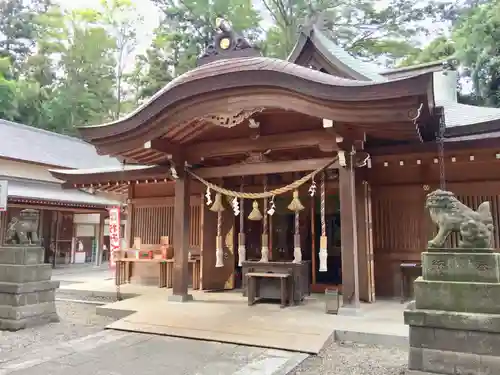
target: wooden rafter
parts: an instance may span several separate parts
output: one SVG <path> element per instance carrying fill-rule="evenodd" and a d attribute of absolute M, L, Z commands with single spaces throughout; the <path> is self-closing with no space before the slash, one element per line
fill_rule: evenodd
<path fill-rule="evenodd" d="M 326 165 L 332 158 L 323 158 L 319 159 L 308 159 L 289 161 L 282 161 L 262 163 L 257 163 L 245 164 L 243 163 L 220 167 L 211 167 L 201 168 L 193 170 L 195 174 L 203 178 L 233 177 L 237 176 L 256 175 L 278 173 L 310 171 L 320 168 Z M 334 163 L 328 168 L 338 168 L 338 163 Z"/>
<path fill-rule="evenodd" d="M 288 134 L 262 136 L 255 140 L 247 138 L 227 139 L 229 140 L 195 143 L 185 147 L 184 155 L 189 162 L 197 162 L 204 159 L 242 154 L 249 152 L 265 151 L 269 149 L 275 151 L 289 149 L 298 149 L 318 146 L 320 149 L 324 149 L 329 152 L 337 151 L 337 136 L 324 130 L 319 130 L 315 131 L 305 131 Z M 171 155 L 180 154 L 180 145 L 164 139 L 160 139 L 149 142 L 149 148 Z"/>

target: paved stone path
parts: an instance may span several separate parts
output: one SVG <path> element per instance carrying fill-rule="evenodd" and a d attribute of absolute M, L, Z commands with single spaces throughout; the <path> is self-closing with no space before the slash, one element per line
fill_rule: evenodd
<path fill-rule="evenodd" d="M 6 356 L 0 356 L 0 375 L 38 375 L 42 374 L 59 375 L 137 375 L 155 375 L 163 373 L 177 375 L 285 375 L 305 359 L 306 355 L 281 351 L 182 339 L 167 337 L 115 331 L 102 331 L 95 334 L 61 343 L 54 346 L 36 349 L 30 353 L 10 353 Z"/>

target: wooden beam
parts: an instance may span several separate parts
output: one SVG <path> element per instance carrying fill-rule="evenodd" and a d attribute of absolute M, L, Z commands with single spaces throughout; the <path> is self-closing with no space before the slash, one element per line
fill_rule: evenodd
<path fill-rule="evenodd" d="M 313 130 L 281 134 L 277 135 L 261 136 L 257 140 L 252 140 L 248 138 L 227 139 L 222 141 L 215 141 L 205 142 L 189 145 L 186 151 L 186 156 L 189 161 L 196 162 L 204 158 L 218 157 L 252 152 L 265 151 L 269 149 L 274 151 L 286 149 L 295 149 L 320 146 L 329 152 L 338 150 L 336 139 L 337 135 L 328 132 L 324 130 Z M 169 147 L 164 146 L 163 149 L 172 151 Z M 156 140 L 151 143 L 157 145 Z M 162 147 L 158 146 L 157 151 Z M 163 140 L 158 140 L 158 143 Z"/>
<path fill-rule="evenodd" d="M 145 143 L 144 145 L 144 149 L 150 149 L 167 154 L 173 155 L 179 153 L 180 151 L 180 146 L 178 143 L 172 142 L 167 139 L 156 139 Z"/>
<path fill-rule="evenodd" d="M 206 167 L 192 170 L 195 174 L 203 178 L 209 178 L 226 177 L 252 175 L 260 175 L 276 173 L 298 172 L 307 171 L 312 171 L 325 166 L 333 158 L 323 158 L 319 159 L 310 159 L 286 161 L 280 161 L 263 163 L 243 164 L 238 164 L 220 167 Z M 338 163 L 336 162 L 329 166 L 329 168 L 338 168 Z"/>

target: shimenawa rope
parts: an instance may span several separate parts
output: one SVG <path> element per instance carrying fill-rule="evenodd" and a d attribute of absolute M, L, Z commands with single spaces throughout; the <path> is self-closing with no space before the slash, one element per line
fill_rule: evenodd
<path fill-rule="evenodd" d="M 192 171 L 188 169 L 185 170 L 194 178 L 199 181 L 207 187 L 216 192 L 231 197 L 256 200 L 254 199 L 264 199 L 279 195 L 295 190 L 315 176 L 315 175 L 324 170 L 339 160 L 337 156 L 321 167 L 288 185 L 272 190 L 260 193 L 251 193 L 239 192 L 223 188 L 208 181 L 197 175 Z"/>

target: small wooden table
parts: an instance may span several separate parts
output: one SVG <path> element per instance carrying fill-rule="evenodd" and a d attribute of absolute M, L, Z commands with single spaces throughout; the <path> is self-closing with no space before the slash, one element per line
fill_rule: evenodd
<path fill-rule="evenodd" d="M 293 292 L 293 283 L 290 282 L 292 276 L 288 273 L 276 273 L 254 272 L 248 272 L 246 276 L 248 280 L 247 285 L 248 289 L 247 293 L 248 301 L 249 306 L 253 305 L 256 301 L 258 297 L 259 293 L 258 292 L 259 284 L 258 280 L 265 278 L 269 278 L 280 279 L 281 297 L 281 308 L 285 307 L 287 304 L 287 299 L 291 305 L 294 303 Z"/>
<path fill-rule="evenodd" d="M 123 258 L 116 261 L 115 284 L 117 285 L 121 285 L 126 283 L 130 283 L 130 278 L 132 274 L 131 268 L 133 263 L 155 263 L 159 264 L 160 270 L 159 279 L 159 283 L 158 285 L 160 288 L 167 287 L 168 283 L 168 267 L 166 259 L 143 259 L 127 258 Z"/>
<path fill-rule="evenodd" d="M 196 290 L 200 289 L 200 283 L 201 263 L 200 259 L 192 259 L 187 262 L 191 265 L 192 269 L 192 290 Z M 174 259 L 168 259 L 164 261 L 166 261 L 167 269 L 167 273 L 166 271 L 167 276 L 166 287 L 171 289 L 173 286 L 173 271 Z"/>

